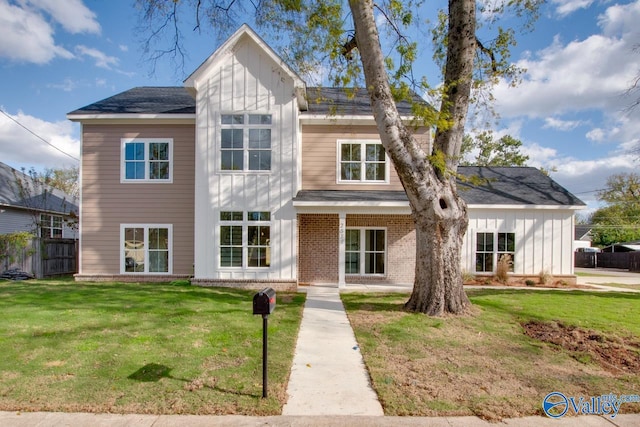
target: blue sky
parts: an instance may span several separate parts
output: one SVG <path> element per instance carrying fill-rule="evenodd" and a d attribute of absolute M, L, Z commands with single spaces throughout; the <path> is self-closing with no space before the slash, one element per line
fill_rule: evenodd
<path fill-rule="evenodd" d="M 544 5 L 533 32 L 519 36 L 512 60 L 527 70 L 520 85 L 512 89 L 501 83 L 496 89 L 496 107 L 502 118 L 495 129 L 498 135 L 508 134 L 521 140 L 533 166 L 557 169 L 551 176 L 594 208 L 597 204 L 593 190 L 603 188 L 607 177 L 615 173 L 637 171 L 639 159 L 629 151 L 640 144 L 640 108 L 625 112 L 632 99 L 623 95 L 640 71 L 640 51 L 632 50 L 640 44 L 640 0 L 625 2 L 586 0 L 553 0 Z M 0 161 L 12 166 L 40 169 L 75 165 L 80 151 L 80 126 L 65 119 L 67 112 L 136 86 L 179 86 L 186 76 L 167 60 L 159 63 L 152 75 L 150 63 L 143 59 L 142 43 L 146 34 L 140 28 L 133 0 L 0 0 L 0 107 L 10 118 L 0 113 Z M 218 40 L 209 32 L 194 34 L 185 26 L 187 52 L 186 73 L 193 71 L 218 46 Z M 425 51 L 423 61 L 426 72 L 431 72 L 430 55 Z M 50 147 L 24 127 L 67 154 Z"/>

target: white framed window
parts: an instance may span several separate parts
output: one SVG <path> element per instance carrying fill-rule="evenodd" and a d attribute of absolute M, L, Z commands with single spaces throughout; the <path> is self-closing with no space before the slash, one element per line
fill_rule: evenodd
<path fill-rule="evenodd" d="M 477 232 L 476 237 L 475 272 L 495 272 L 498 260 L 503 256 L 509 256 L 511 262 L 510 267 L 510 271 L 514 271 L 515 251 L 516 244 L 515 233 L 511 232 Z"/>
<path fill-rule="evenodd" d="M 40 214 L 40 238 L 63 238 L 63 220 L 62 216 L 46 214 Z"/>
<path fill-rule="evenodd" d="M 384 275 L 386 271 L 387 248 L 386 235 L 386 229 L 382 228 L 346 228 L 345 263 L 345 273 L 356 275 Z"/>
<path fill-rule="evenodd" d="M 337 145 L 337 179 L 338 183 L 389 183 L 389 168 L 390 162 L 380 141 L 378 140 L 338 140 Z"/>
<path fill-rule="evenodd" d="M 220 171 L 271 171 L 272 137 L 271 133 L 272 127 L 272 114 L 236 113 L 238 114 L 221 114 L 220 119 Z"/>
<path fill-rule="evenodd" d="M 148 138 L 144 139 L 121 139 L 121 182 L 153 182 L 168 183 L 172 182 L 173 176 L 172 170 L 173 166 L 173 139 L 169 138 Z"/>
<path fill-rule="evenodd" d="M 121 274 L 135 273 L 154 274 L 170 274 L 172 271 L 172 224 L 121 224 Z"/>
<path fill-rule="evenodd" d="M 267 211 L 251 211 L 247 212 L 237 211 L 220 211 L 219 267 L 224 268 L 270 268 L 271 254 L 270 242 L 271 214 Z"/>

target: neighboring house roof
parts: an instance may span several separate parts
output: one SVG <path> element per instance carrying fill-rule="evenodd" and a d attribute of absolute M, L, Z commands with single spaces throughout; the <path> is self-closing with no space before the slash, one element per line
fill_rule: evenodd
<path fill-rule="evenodd" d="M 585 204 L 563 187 L 534 167 L 486 167 L 462 166 L 457 169 L 460 175 L 469 178 L 473 177 L 483 179 L 478 183 L 458 180 L 459 193 L 468 205 L 533 205 L 556 206 L 584 206 Z M 294 197 L 294 202 L 332 202 L 336 203 L 365 202 L 409 202 L 404 191 L 384 191 L 302 190 Z"/>
<path fill-rule="evenodd" d="M 57 189 L 46 188 L 46 193 L 39 191 L 43 188 L 37 184 L 34 186 L 32 178 L 28 175 L 0 162 L 0 205 L 22 209 L 26 209 L 64 214 L 66 215 L 72 212 L 77 214 L 79 210 L 72 197 Z M 18 188 L 16 181 L 17 179 L 28 185 L 28 190 L 26 190 L 28 198 L 23 197 Z"/>
<path fill-rule="evenodd" d="M 136 87 L 68 113 L 69 116 L 84 115 L 141 114 L 153 115 L 176 114 L 196 114 L 196 102 L 185 87 Z M 354 89 L 319 87 L 307 88 L 308 110 L 302 115 L 364 115 L 371 116 L 372 112 L 368 94 L 364 88 Z M 411 103 L 407 101 L 399 101 L 397 105 L 399 113 L 404 116 L 412 115 Z M 414 94 L 414 101 L 425 103 L 418 95 Z"/>
<path fill-rule="evenodd" d="M 591 233 L 593 226 L 589 224 L 579 224 L 574 227 L 575 232 L 574 236 L 575 240 L 591 241 L 592 240 Z"/>

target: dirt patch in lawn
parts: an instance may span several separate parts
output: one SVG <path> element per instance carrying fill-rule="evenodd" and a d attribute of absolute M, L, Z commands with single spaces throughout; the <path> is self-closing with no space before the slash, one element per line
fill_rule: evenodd
<path fill-rule="evenodd" d="M 640 372 L 640 343 L 635 339 L 627 339 L 616 337 L 608 337 L 596 332 L 573 326 L 569 326 L 556 322 L 542 322 L 532 321 L 522 325 L 527 336 L 545 342 L 553 344 L 569 351 L 575 359 L 582 362 L 595 361 L 606 370 L 614 374 L 629 373 L 635 373 Z"/>

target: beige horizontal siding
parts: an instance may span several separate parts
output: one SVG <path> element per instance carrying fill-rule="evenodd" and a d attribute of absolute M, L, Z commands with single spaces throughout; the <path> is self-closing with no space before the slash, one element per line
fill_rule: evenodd
<path fill-rule="evenodd" d="M 81 274 L 118 274 L 120 270 L 120 224 L 130 223 L 141 224 L 173 224 L 173 273 L 179 275 L 192 273 L 193 259 L 194 178 L 195 130 L 194 125 L 92 125 L 84 124 L 83 129 L 82 162 L 82 233 Z M 173 183 L 120 183 L 121 157 L 121 138 L 173 138 Z"/>
<path fill-rule="evenodd" d="M 308 190 L 402 190 L 403 188 L 393 166 L 391 166 L 389 184 L 337 184 L 337 141 L 346 139 L 361 140 L 381 140 L 375 126 L 335 125 L 305 125 L 302 129 L 302 188 Z M 418 131 L 417 135 L 423 144 L 428 143 L 428 129 Z"/>

